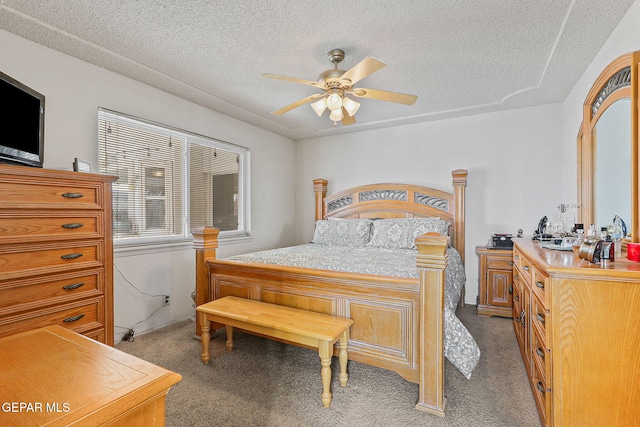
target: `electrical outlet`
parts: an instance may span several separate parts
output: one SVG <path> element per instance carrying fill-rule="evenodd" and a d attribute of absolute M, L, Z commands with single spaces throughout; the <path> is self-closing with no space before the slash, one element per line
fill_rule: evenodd
<path fill-rule="evenodd" d="M 170 296 L 168 295 L 164 295 L 163 298 L 163 306 L 166 306 L 170 304 Z"/>

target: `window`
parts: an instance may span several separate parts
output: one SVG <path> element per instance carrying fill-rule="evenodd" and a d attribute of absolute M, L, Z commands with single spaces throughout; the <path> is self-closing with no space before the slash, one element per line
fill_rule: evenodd
<path fill-rule="evenodd" d="M 98 113 L 99 163 L 100 173 L 119 176 L 113 187 L 113 220 L 114 240 L 118 245 L 161 243 L 191 239 L 190 229 L 206 225 L 212 225 L 221 229 L 221 239 L 249 235 L 248 213 L 248 172 L 249 152 L 247 148 L 193 134 L 137 119 L 100 108 Z"/>

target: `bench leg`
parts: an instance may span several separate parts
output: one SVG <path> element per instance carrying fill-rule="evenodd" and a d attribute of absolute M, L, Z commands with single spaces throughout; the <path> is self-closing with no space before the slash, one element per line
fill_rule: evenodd
<path fill-rule="evenodd" d="M 226 347 L 228 352 L 232 351 L 234 345 L 233 336 L 233 327 L 228 325 L 225 325 L 227 339 L 226 340 Z"/>
<path fill-rule="evenodd" d="M 319 341 L 319 354 L 321 361 L 321 376 L 323 389 L 322 398 L 322 402 L 324 407 L 329 407 L 332 399 L 332 394 L 330 390 L 331 376 L 331 360 L 332 356 L 331 347 L 331 343 L 327 341 Z"/>
<path fill-rule="evenodd" d="M 348 358 L 348 342 L 349 338 L 347 329 L 340 338 L 339 343 L 339 355 L 340 371 L 339 380 L 342 387 L 346 387 L 348 380 L 347 366 Z"/>
<path fill-rule="evenodd" d="M 201 359 L 204 364 L 208 364 L 210 360 L 209 348 L 210 338 L 210 322 L 208 321 L 205 313 L 201 313 L 201 346 L 202 348 Z"/>

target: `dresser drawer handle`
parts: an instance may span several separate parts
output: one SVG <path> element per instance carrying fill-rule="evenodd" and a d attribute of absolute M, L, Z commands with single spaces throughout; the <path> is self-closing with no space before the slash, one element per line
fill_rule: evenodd
<path fill-rule="evenodd" d="M 521 315 L 520 316 L 520 321 L 522 325 L 522 326 L 526 328 L 526 312 L 523 308 Z"/>
<path fill-rule="evenodd" d="M 542 383 L 539 381 L 536 385 L 537 389 L 544 394 L 546 393 L 546 391 Z"/>
<path fill-rule="evenodd" d="M 545 322 L 545 318 L 542 314 L 538 313 L 536 314 L 536 318 L 540 321 L 544 323 Z"/>
<path fill-rule="evenodd" d="M 69 229 L 75 229 L 83 227 L 83 224 L 81 223 L 69 223 L 65 224 L 62 224 L 62 228 Z"/>
<path fill-rule="evenodd" d="M 74 322 L 79 320 L 83 318 L 86 315 L 82 314 L 81 314 L 74 316 L 64 319 L 63 322 L 68 323 Z"/>
<path fill-rule="evenodd" d="M 509 261 L 508 264 L 509 266 L 513 266 L 514 265 L 513 261 Z"/>
<path fill-rule="evenodd" d="M 529 266 L 523 266 L 523 270 L 525 271 L 529 271 Z"/>
<path fill-rule="evenodd" d="M 513 285 L 509 285 L 508 292 L 510 295 L 513 294 Z"/>
<path fill-rule="evenodd" d="M 519 296 L 515 296 L 514 299 L 514 300 L 519 302 L 520 301 L 520 297 Z"/>
<path fill-rule="evenodd" d="M 72 259 L 76 259 L 81 257 L 84 255 L 81 253 L 74 253 L 70 254 L 62 255 L 61 258 L 67 260 Z"/>
<path fill-rule="evenodd" d="M 80 283 L 76 283 L 63 286 L 62 289 L 68 290 L 72 290 L 77 289 L 85 285 L 85 283 L 83 282 L 78 282 Z"/>
<path fill-rule="evenodd" d="M 83 193 L 71 192 L 67 192 L 69 193 L 64 193 L 63 192 L 62 197 L 70 199 L 75 199 L 84 197 L 84 195 Z"/>
<path fill-rule="evenodd" d="M 515 260 L 519 260 L 519 256 L 517 255 L 515 255 L 514 258 Z"/>
<path fill-rule="evenodd" d="M 536 282 L 536 286 L 539 288 L 543 289 L 545 288 L 544 283 L 545 282 L 537 281 Z"/>
<path fill-rule="evenodd" d="M 545 358 L 545 354 L 543 350 L 539 347 L 535 349 L 537 350 L 536 351 L 537 355 L 544 359 Z"/>

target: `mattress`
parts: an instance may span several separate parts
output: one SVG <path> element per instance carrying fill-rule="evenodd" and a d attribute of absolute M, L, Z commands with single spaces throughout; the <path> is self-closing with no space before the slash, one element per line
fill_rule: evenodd
<path fill-rule="evenodd" d="M 373 247 L 356 247 L 310 243 L 308 244 L 268 250 L 230 257 L 228 260 L 244 262 L 270 264 L 326 270 L 415 279 L 419 279 L 419 272 L 416 265 L 417 249 L 393 249 Z M 444 318 L 445 332 L 444 343 L 445 357 L 463 374 L 469 379 L 480 357 L 480 351 L 474 338 L 455 314 L 457 305 L 466 280 L 464 268 L 460 255 L 454 248 L 448 248 L 449 261 L 445 274 L 445 303 Z"/>

